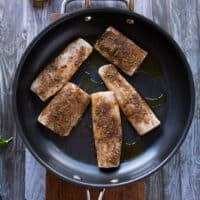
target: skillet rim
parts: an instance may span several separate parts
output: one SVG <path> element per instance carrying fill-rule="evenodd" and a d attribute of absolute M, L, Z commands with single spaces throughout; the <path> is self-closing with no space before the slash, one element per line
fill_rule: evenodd
<path fill-rule="evenodd" d="M 142 15 L 132 12 L 128 10 L 116 8 L 89 8 L 91 9 L 86 9 L 74 12 L 74 13 L 65 16 L 61 18 L 49 25 L 38 34 L 27 47 L 21 58 L 15 73 L 12 90 L 13 90 L 12 101 L 12 105 L 14 117 L 14 123 L 16 123 L 17 131 L 22 139 L 23 142 L 28 149 L 37 161 L 42 164 L 45 168 L 49 170 L 54 174 L 64 180 L 69 182 L 78 184 L 87 187 L 105 188 L 109 188 L 126 185 L 131 183 L 136 182 L 144 178 L 149 176 L 165 165 L 174 155 L 178 150 L 182 144 L 185 139 L 187 135 L 193 119 L 195 106 L 195 89 L 192 71 L 191 72 L 190 66 L 184 54 L 181 49 L 177 43 L 172 37 L 171 35 L 164 30 L 158 25 L 154 22 Z M 182 60 L 185 64 L 184 67 L 187 73 L 188 77 L 188 81 L 190 92 L 189 90 L 191 100 L 190 111 L 181 137 L 176 145 L 172 151 L 155 167 L 143 174 L 133 179 L 127 180 L 129 181 L 120 182 L 113 184 L 110 183 L 106 184 L 83 182 L 64 175 L 56 170 L 45 162 L 35 151 L 30 144 L 28 140 L 23 133 L 22 128 L 20 122 L 18 118 L 19 114 L 17 110 L 17 100 L 16 102 L 18 84 L 18 80 L 20 76 L 20 73 L 23 67 L 27 57 L 31 52 L 35 45 L 41 40 L 44 35 L 53 29 L 57 26 L 65 21 L 67 21 L 84 14 L 94 14 L 97 13 L 104 13 L 128 15 L 139 18 L 143 21 L 148 24 L 155 29 L 162 33 L 165 38 L 170 41 Z"/>

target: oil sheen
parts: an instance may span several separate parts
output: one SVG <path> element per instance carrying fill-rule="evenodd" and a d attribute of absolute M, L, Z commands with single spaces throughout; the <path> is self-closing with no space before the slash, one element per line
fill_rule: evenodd
<path fill-rule="evenodd" d="M 79 76 L 78 81 L 79 82 L 78 85 L 89 94 L 100 91 L 105 91 L 106 88 L 105 87 L 102 80 L 100 78 L 98 74 L 98 68 L 103 65 L 108 63 L 108 61 L 104 58 L 96 51 L 94 50 L 92 54 L 81 67 L 83 69 Z"/>
<path fill-rule="evenodd" d="M 145 99 L 148 104 L 151 108 L 155 108 L 164 105 L 167 100 L 167 95 L 164 93 L 163 93 L 158 97 L 153 98 L 147 97 L 145 97 Z"/>
<path fill-rule="evenodd" d="M 140 155 L 144 152 L 144 148 L 141 144 L 137 143 L 128 144 L 128 143 L 123 142 L 122 146 L 121 161 L 126 161 L 131 160 L 139 156 Z"/>
<path fill-rule="evenodd" d="M 90 94 L 96 91 L 101 91 L 103 88 L 103 82 L 98 82 L 94 80 L 91 76 L 89 72 L 85 72 L 81 75 L 80 80 L 80 87 L 85 91 Z"/>
<path fill-rule="evenodd" d="M 147 75 L 152 79 L 157 79 L 161 77 L 162 76 L 162 72 L 160 63 L 159 62 L 152 54 L 148 54 L 148 55 L 143 62 L 137 71 L 137 72 L 141 72 L 146 74 Z"/>

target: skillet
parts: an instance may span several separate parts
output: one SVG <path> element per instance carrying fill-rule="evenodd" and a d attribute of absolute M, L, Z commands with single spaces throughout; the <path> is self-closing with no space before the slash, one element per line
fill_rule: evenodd
<path fill-rule="evenodd" d="M 39 162 L 52 172 L 63 179 L 80 185 L 104 188 L 124 185 L 141 179 L 153 173 L 165 164 L 176 152 L 184 140 L 186 136 L 191 123 L 194 111 L 195 98 L 194 85 L 191 71 L 186 59 L 176 42 L 163 30 L 157 25 L 146 18 L 131 11 L 113 8 L 89 8 L 63 17 L 47 27 L 33 40 L 22 57 L 17 70 L 13 87 L 13 108 L 18 130 L 26 146 Z M 134 41 L 141 47 L 149 52 L 149 56 L 145 62 L 149 68 L 153 66 L 153 71 L 138 70 L 132 77 L 128 77 L 121 72 L 127 79 L 132 84 L 137 88 L 144 98 L 146 97 L 150 100 L 165 95 L 165 100 L 158 102 L 157 106 L 153 106 L 153 110 L 161 121 L 161 126 L 144 137 L 139 137 L 122 114 L 123 138 L 122 160 L 120 167 L 114 170 L 100 170 L 97 165 L 93 138 L 92 136 L 90 106 L 79 123 L 72 131 L 69 137 L 59 137 L 38 123 L 37 118 L 42 109 L 49 103 L 47 102 L 41 102 L 30 90 L 30 85 L 37 75 L 69 42 L 80 36 L 92 44 L 103 33 L 108 26 L 113 26 Z M 102 65 L 108 62 L 95 51 L 71 80 L 90 93 L 106 89 L 97 73 L 98 68 Z M 133 1 L 130 0 L 129 9 L 133 10 Z M 86 0 L 87 8 L 89 5 L 90 1 Z"/>

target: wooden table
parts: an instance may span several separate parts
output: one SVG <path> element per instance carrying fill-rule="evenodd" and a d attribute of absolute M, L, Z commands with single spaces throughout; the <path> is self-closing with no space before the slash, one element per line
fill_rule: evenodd
<path fill-rule="evenodd" d="M 0 149 L 0 199 L 7 200 L 41 200 L 46 199 L 50 200 L 79 199 L 85 199 L 85 190 L 79 187 L 75 187 L 70 184 L 65 183 L 54 176 L 46 172 L 44 168 L 36 161 L 24 147 L 21 140 L 18 136 L 13 117 L 11 104 L 12 88 L 12 84 L 19 60 L 26 47 L 39 32 L 50 23 L 49 18 L 50 13 L 59 12 L 60 6 L 62 0 L 51 0 L 47 1 L 42 9 L 37 9 L 33 8 L 30 0 L 8 0 L 10 1 L 0 0 L 0 99 L 0 132 L 5 138 L 14 135 L 14 141 L 5 149 Z M 138 200 L 142 199 L 157 200 L 196 200 L 200 199 L 200 134 L 199 130 L 200 116 L 200 106 L 198 98 L 200 90 L 200 0 L 136 0 L 135 7 L 136 12 L 146 16 L 162 26 L 165 30 L 169 32 L 182 48 L 191 66 L 195 81 L 197 101 L 194 120 L 186 140 L 179 151 L 167 165 L 152 176 L 137 184 L 113 190 L 106 191 L 105 195 L 105 199 L 127 199 Z M 69 191 L 78 191 L 78 197 L 70 196 Z M 95 200 L 98 191 L 96 189 L 93 193 Z M 70 7 L 69 11 L 74 11 Z"/>

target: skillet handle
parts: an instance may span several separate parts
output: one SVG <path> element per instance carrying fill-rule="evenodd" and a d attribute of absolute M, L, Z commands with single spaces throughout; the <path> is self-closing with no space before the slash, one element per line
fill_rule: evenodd
<path fill-rule="evenodd" d="M 103 200 L 103 197 L 105 192 L 105 188 L 103 189 L 102 190 L 99 194 L 98 199 L 99 200 Z M 91 200 L 91 197 L 89 189 L 86 189 L 86 192 L 87 200 Z"/>
<path fill-rule="evenodd" d="M 74 0 L 63 0 L 62 4 L 61 5 L 61 14 L 64 14 L 65 13 L 65 9 L 67 4 L 73 1 Z M 122 0 L 125 1 L 130 11 L 134 11 L 134 0 Z M 84 0 L 85 2 L 85 8 L 87 9 L 91 8 L 91 0 Z"/>

